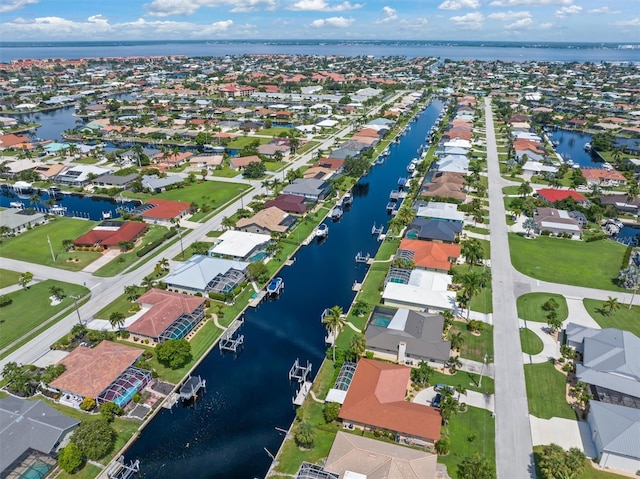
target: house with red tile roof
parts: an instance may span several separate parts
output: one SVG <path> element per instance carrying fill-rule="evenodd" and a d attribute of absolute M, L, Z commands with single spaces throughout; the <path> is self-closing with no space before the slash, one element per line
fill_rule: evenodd
<path fill-rule="evenodd" d="M 457 244 L 451 244 L 405 238 L 400 243 L 396 257 L 400 257 L 412 260 L 417 268 L 440 272 L 448 272 L 453 264 L 455 264 L 461 253 L 461 247 Z"/>
<path fill-rule="evenodd" d="M 84 398 L 94 398 L 99 406 L 107 402 L 112 402 L 121 407 L 127 404 L 135 393 L 143 389 L 152 379 L 150 371 L 143 370 L 132 366 L 140 357 L 143 351 L 138 348 L 104 340 L 92 348 L 83 346 L 79 346 L 57 364 L 64 364 L 66 369 L 64 373 L 50 383 L 50 387 L 60 391 L 61 395 L 60 402 L 67 405 L 78 407 Z"/>
<path fill-rule="evenodd" d="M 0 150 L 11 148 L 18 148 L 23 146 L 29 144 L 30 141 L 28 137 L 22 135 L 10 134 L 0 135 Z"/>
<path fill-rule="evenodd" d="M 571 190 L 553 189 L 540 189 L 536 191 L 537 196 L 541 198 L 550 204 L 570 198 L 574 199 L 577 203 L 588 208 L 589 204 L 589 200 L 581 194 Z"/>
<path fill-rule="evenodd" d="M 135 300 L 141 307 L 142 314 L 131 324 L 126 328 L 132 335 L 150 339 L 155 343 L 160 343 L 170 339 L 182 339 L 198 325 L 205 317 L 204 307 L 205 298 L 153 288 Z"/>
<path fill-rule="evenodd" d="M 524 155 L 526 154 L 529 160 L 540 161 L 544 159 L 545 151 L 541 148 L 540 144 L 534 141 L 526 139 L 516 139 L 513 143 L 513 147 L 515 152 L 516 158 L 521 161 L 522 161 Z"/>
<path fill-rule="evenodd" d="M 152 162 L 157 164 L 162 165 L 169 167 L 177 167 L 187 162 L 190 157 L 194 155 L 192 152 L 179 152 L 179 153 L 167 155 L 166 157 L 164 153 L 159 153 L 152 158 Z"/>
<path fill-rule="evenodd" d="M 170 220 L 174 218 L 180 218 L 188 214 L 191 206 L 190 203 L 160 199 L 152 199 L 137 209 L 140 210 L 140 215 L 144 221 L 155 223 L 170 223 Z"/>
<path fill-rule="evenodd" d="M 253 163 L 260 163 L 262 160 L 256 155 L 249 155 L 251 156 L 237 157 L 232 158 L 229 160 L 229 164 L 232 169 L 236 171 L 240 171 L 250 164 Z"/>
<path fill-rule="evenodd" d="M 435 408 L 404 400 L 411 381 L 410 377 L 411 367 L 369 359 L 361 359 L 358 363 L 354 375 L 339 413 L 339 417 L 345 425 L 350 424 L 362 429 L 384 429 L 397 433 L 402 441 L 425 445 L 431 445 L 440 438 L 441 422 L 440 413 Z"/>
<path fill-rule="evenodd" d="M 134 242 L 143 235 L 147 228 L 146 222 L 130 222 L 108 221 L 100 224 L 87 233 L 75 239 L 73 243 L 76 247 L 82 246 L 99 247 L 106 249 L 118 249 L 121 242 Z"/>
<path fill-rule="evenodd" d="M 615 186 L 626 185 L 627 179 L 623 174 L 616 170 L 612 170 L 593 168 L 583 168 L 581 170 L 588 185 L 596 185 Z"/>
<path fill-rule="evenodd" d="M 264 208 L 276 207 L 285 212 L 296 214 L 302 214 L 306 213 L 309 204 L 304 197 L 296 195 L 285 194 L 281 194 L 274 199 L 265 202 Z"/>

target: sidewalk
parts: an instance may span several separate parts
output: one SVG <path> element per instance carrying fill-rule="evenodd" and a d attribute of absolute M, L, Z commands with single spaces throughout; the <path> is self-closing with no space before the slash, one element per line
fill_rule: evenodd
<path fill-rule="evenodd" d="M 535 355 L 531 355 L 523 352 L 523 360 L 525 364 L 538 364 L 547 362 L 560 356 L 559 343 L 555 341 L 553 337 L 548 332 L 548 326 L 546 323 L 530 321 L 519 319 L 520 323 L 520 328 L 527 328 L 536 334 L 543 341 L 543 351 Z"/>

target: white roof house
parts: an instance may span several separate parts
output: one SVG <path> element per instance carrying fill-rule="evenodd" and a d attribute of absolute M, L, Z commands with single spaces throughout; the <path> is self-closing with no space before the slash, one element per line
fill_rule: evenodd
<path fill-rule="evenodd" d="M 588 421 L 599 458 L 598 462 L 600 466 L 620 470 L 635 475 L 640 469 L 640 409 L 591 400 Z"/>
<path fill-rule="evenodd" d="M 470 161 L 466 156 L 460 155 L 446 155 L 438 160 L 435 164 L 438 171 L 445 172 L 462 173 L 467 174 Z"/>
<path fill-rule="evenodd" d="M 452 281 L 451 275 L 429 271 L 416 269 L 411 272 L 408 284 L 397 283 L 389 281 L 385 287 L 382 297 L 385 305 L 409 309 L 413 310 L 435 312 L 446 310 L 455 309 L 455 292 L 447 290 Z"/>
<path fill-rule="evenodd" d="M 209 251 L 209 255 L 215 257 L 230 257 L 235 259 L 246 260 L 260 250 L 263 250 L 271 239 L 270 235 L 255 233 L 233 230 L 227 230 L 217 240 Z"/>
<path fill-rule="evenodd" d="M 201 255 L 194 255 L 182 264 L 173 272 L 166 276 L 164 280 L 168 287 L 190 292 L 207 292 L 212 291 L 222 293 L 229 293 L 246 278 L 246 270 L 249 263 L 240 261 L 217 258 Z"/>
<path fill-rule="evenodd" d="M 427 202 L 429 203 L 417 205 L 416 217 L 430 218 L 456 222 L 463 222 L 464 218 L 464 212 L 459 212 L 457 209 L 457 205 L 452 203 L 436 202 Z"/>
<path fill-rule="evenodd" d="M 93 175 L 96 177 L 111 173 L 111 169 L 101 167 L 93 165 L 83 164 L 78 164 L 70 167 L 66 170 L 56 176 L 55 181 L 58 182 L 68 184 L 74 186 L 83 186 L 88 183 Z"/>
<path fill-rule="evenodd" d="M 523 172 L 531 174 L 549 173 L 556 174 L 558 171 L 558 167 L 551 165 L 547 165 L 538 161 L 528 160 L 523 166 Z"/>

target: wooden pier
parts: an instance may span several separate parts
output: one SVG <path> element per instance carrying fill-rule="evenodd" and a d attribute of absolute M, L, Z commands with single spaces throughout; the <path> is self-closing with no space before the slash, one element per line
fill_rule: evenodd
<path fill-rule="evenodd" d="M 170 410 L 177 403 L 180 396 L 178 393 L 172 392 L 162 403 L 162 407 Z"/>
<path fill-rule="evenodd" d="M 255 294 L 255 296 L 250 301 L 248 305 L 251 307 L 257 307 L 262 301 L 268 292 L 264 291 L 260 291 Z"/>
<path fill-rule="evenodd" d="M 242 317 L 235 322 L 224 332 L 219 341 L 219 348 L 221 352 L 226 351 L 230 351 L 236 353 L 238 349 L 242 347 L 244 342 L 244 335 L 239 335 L 235 336 L 235 334 L 238 330 L 244 323 L 244 318 Z"/>

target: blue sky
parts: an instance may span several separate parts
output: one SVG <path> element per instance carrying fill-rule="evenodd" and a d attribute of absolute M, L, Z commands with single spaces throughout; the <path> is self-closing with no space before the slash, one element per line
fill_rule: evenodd
<path fill-rule="evenodd" d="M 640 43 L 640 0 L 302 0 L 0 0 L 0 40 L 5 41 L 26 41 L 210 39 L 355 39 L 480 40 L 601 42 Z"/>

